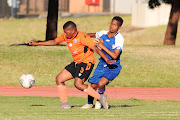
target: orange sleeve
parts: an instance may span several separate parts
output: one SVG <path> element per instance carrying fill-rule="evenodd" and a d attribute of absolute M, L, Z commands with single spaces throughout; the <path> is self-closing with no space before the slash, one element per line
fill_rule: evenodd
<path fill-rule="evenodd" d="M 90 47 L 88 48 L 93 48 L 91 47 L 95 46 L 95 44 L 93 40 L 91 39 L 89 35 L 84 34 L 81 38 L 81 43 L 84 44 L 84 45 Z"/>
<path fill-rule="evenodd" d="M 60 43 L 64 41 L 65 41 L 64 33 L 63 32 L 60 36 L 55 39 L 56 42 Z"/>

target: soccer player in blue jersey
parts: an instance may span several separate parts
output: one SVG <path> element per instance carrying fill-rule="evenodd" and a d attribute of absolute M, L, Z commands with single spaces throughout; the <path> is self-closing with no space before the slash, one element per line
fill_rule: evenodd
<path fill-rule="evenodd" d="M 117 61 L 110 65 L 105 62 L 101 57 L 99 60 L 99 62 L 94 72 L 92 77 L 89 80 L 90 84 L 91 82 L 91 87 L 95 89 L 95 90 L 98 89 L 98 93 L 102 95 L 105 91 L 105 86 L 107 85 L 115 79 L 119 74 L 122 67 L 120 64 L 120 56 L 122 52 L 123 49 L 124 39 L 123 37 L 118 31 L 121 27 L 123 23 L 123 19 L 121 17 L 117 16 L 115 16 L 112 20 L 108 31 L 105 31 L 105 30 L 94 33 L 88 33 L 89 36 L 92 37 L 99 39 L 95 41 L 96 45 L 101 48 L 101 49 L 106 56 L 111 60 L 113 60 Z M 93 107 L 93 102 L 94 98 L 93 97 L 88 95 L 88 104 L 85 105 L 80 108 L 84 109 L 88 109 Z M 95 108 L 96 109 L 100 109 L 101 107 L 101 106 L 100 102 L 96 101 Z M 106 109 L 108 109 L 108 104 L 107 102 L 106 106 L 102 106 Z"/>

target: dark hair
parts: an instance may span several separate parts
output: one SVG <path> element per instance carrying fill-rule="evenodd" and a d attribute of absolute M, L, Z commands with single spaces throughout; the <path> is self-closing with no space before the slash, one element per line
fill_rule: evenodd
<path fill-rule="evenodd" d="M 119 21 L 119 25 L 120 27 L 123 23 L 123 19 L 121 17 L 117 16 L 116 16 L 111 20 L 115 20 Z"/>
<path fill-rule="evenodd" d="M 71 21 L 66 22 L 63 26 L 63 29 L 65 29 L 69 27 L 77 29 L 77 27 L 75 23 Z"/>

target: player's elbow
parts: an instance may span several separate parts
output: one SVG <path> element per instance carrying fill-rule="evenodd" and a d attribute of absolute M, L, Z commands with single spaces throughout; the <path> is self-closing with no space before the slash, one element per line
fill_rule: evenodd
<path fill-rule="evenodd" d="M 118 56 L 115 55 L 111 57 L 114 58 L 112 59 L 116 60 Z"/>
<path fill-rule="evenodd" d="M 121 52 L 117 51 L 116 51 L 112 53 L 111 56 L 115 61 L 118 57 L 119 57 Z"/>

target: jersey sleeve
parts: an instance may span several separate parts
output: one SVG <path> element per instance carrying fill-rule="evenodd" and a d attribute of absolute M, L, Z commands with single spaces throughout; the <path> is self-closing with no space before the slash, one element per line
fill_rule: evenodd
<path fill-rule="evenodd" d="M 65 41 L 64 34 L 63 32 L 60 36 L 55 39 L 56 42 L 60 43 L 64 41 Z"/>
<path fill-rule="evenodd" d="M 95 47 L 95 45 L 94 41 L 90 38 L 91 37 L 85 34 L 83 35 L 82 35 L 81 39 L 81 43 L 84 44 L 84 45 L 90 47 L 88 48 L 92 48 L 94 45 Z"/>
<path fill-rule="evenodd" d="M 102 30 L 103 31 L 96 32 L 95 35 L 97 39 L 101 37 L 103 34 L 107 34 L 108 31 Z"/>
<path fill-rule="evenodd" d="M 123 36 L 119 33 L 119 35 L 115 37 L 115 50 L 117 50 L 122 51 L 123 49 L 124 40 Z"/>

